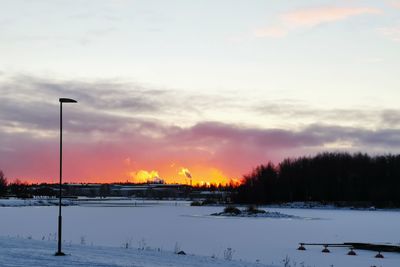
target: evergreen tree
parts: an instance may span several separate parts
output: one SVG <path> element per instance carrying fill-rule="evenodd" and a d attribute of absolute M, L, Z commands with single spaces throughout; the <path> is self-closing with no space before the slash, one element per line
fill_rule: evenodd
<path fill-rule="evenodd" d="M 4 174 L 2 170 L 0 170 L 0 196 L 2 196 L 6 194 L 7 190 L 7 179 L 6 179 Z"/>

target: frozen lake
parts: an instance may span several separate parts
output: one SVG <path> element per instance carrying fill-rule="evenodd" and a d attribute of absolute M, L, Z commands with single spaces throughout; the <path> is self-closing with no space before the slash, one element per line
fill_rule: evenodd
<path fill-rule="evenodd" d="M 311 209 L 292 209 L 268 208 L 268 210 L 313 219 L 240 218 L 210 217 L 209 214 L 222 211 L 223 207 L 190 207 L 189 202 L 123 201 L 108 202 L 107 207 L 89 203 L 83 206 L 75 206 L 63 207 L 63 239 L 68 243 L 80 244 L 83 240 L 86 245 L 124 246 L 127 242 L 132 247 L 145 246 L 173 251 L 176 244 L 187 253 L 223 258 L 224 250 L 231 247 L 234 251 L 233 258 L 254 262 L 258 260 L 263 263 L 282 266 L 282 260 L 288 255 L 293 267 L 295 261 L 298 266 L 318 266 L 375 266 L 400 267 L 400 254 L 384 253 L 385 259 L 375 259 L 373 251 L 357 251 L 358 256 L 346 256 L 347 248 L 332 248 L 330 254 L 321 253 L 322 247 L 307 247 L 307 251 L 296 251 L 299 242 L 328 243 L 359 242 L 388 242 L 396 244 L 400 243 L 400 212 L 394 211 L 323 210 Z M 58 211 L 57 207 L 0 207 L 0 235 L 28 237 L 35 239 L 52 239 L 57 231 L 57 221 Z M 122 203 L 126 206 L 118 207 Z"/>

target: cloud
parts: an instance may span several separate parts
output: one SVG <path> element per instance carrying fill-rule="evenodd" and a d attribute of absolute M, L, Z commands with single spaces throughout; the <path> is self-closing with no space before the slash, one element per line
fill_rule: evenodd
<path fill-rule="evenodd" d="M 381 14 L 382 12 L 380 9 L 367 7 L 352 7 L 354 8 L 346 7 L 319 7 L 317 8 L 313 8 L 303 9 L 287 13 L 282 15 L 281 17 L 284 23 L 291 26 L 296 27 L 312 27 L 324 23 L 339 21 L 352 17 L 365 14 Z"/>
<path fill-rule="evenodd" d="M 400 134 L 400 130 L 390 129 L 384 129 L 377 131 L 359 128 L 349 127 L 342 127 L 333 125 L 315 124 L 311 125 L 299 130 L 273 129 L 251 128 L 228 124 L 213 122 L 204 122 L 187 129 L 182 129 L 173 137 L 184 142 L 195 142 L 202 145 L 210 144 L 209 147 L 217 149 L 226 145 L 241 144 L 246 144 L 245 147 L 260 147 L 260 150 L 276 149 L 280 150 L 285 149 L 294 149 L 308 147 L 321 148 L 324 144 L 342 140 L 346 140 L 358 145 L 370 145 L 370 142 L 386 147 L 395 146 L 400 148 L 400 139 L 396 139 Z"/>
<path fill-rule="evenodd" d="M 65 123 L 69 124 L 67 128 L 79 133 L 91 131 L 120 131 L 122 126 L 133 117 L 146 116 L 160 112 L 164 105 L 162 101 L 157 100 L 162 98 L 163 92 L 143 88 L 139 85 L 105 81 L 90 82 L 57 81 L 36 78 L 22 75 L 18 75 L 1 83 L 0 88 L 2 92 L 0 110 L 0 131 L 7 127 L 8 132 L 52 132 L 57 132 L 59 102 L 58 97 L 70 97 L 79 100 L 79 105 L 68 105 Z M 158 95 L 157 99 L 153 95 Z"/>
<path fill-rule="evenodd" d="M 259 28 L 255 30 L 254 31 L 254 35 L 257 37 L 263 37 L 280 38 L 286 36 L 288 33 L 288 29 L 284 28 L 286 27 L 278 26 L 270 26 L 272 27 Z"/>
<path fill-rule="evenodd" d="M 187 94 L 173 90 L 152 88 L 132 82 L 127 82 L 120 80 L 102 80 L 88 81 L 82 80 L 78 81 L 68 80 L 46 79 L 25 75 L 19 75 L 9 76 L 5 75 L 0 84 L 1 93 L 0 98 L 0 126 L 7 124 L 16 128 L 51 130 L 57 130 L 58 110 L 59 106 L 58 97 L 70 97 L 78 100 L 78 105 L 68 106 L 65 123 L 70 124 L 67 128 L 79 132 L 91 129 L 101 131 L 109 129 L 115 132 L 125 131 L 129 128 L 135 128 L 139 120 L 142 124 L 145 118 L 147 124 L 160 120 L 166 123 L 184 124 L 185 118 L 190 115 L 195 118 L 201 115 L 203 110 L 224 108 L 231 109 L 239 105 L 230 95 L 221 95 Z M 187 116 L 182 116 L 182 111 Z"/>
<path fill-rule="evenodd" d="M 369 118 L 377 110 L 321 110 L 296 103 L 289 102 L 284 105 L 265 105 L 256 107 L 253 111 L 285 118 L 306 118 L 321 114 L 321 119 L 316 118 L 316 123 L 305 123 L 297 128 L 251 126 L 217 121 L 195 120 L 189 125 L 181 125 L 176 121 L 166 119 L 176 113 L 179 118 L 192 117 L 197 111 L 193 113 L 184 103 L 190 102 L 193 107 L 221 109 L 230 103 L 229 99 L 220 99 L 223 104 L 215 106 L 216 101 L 213 96 L 188 95 L 182 96 L 174 91 L 146 88 L 137 84 L 118 81 L 58 81 L 19 75 L 0 82 L 0 141 L 0 168 L 11 178 L 37 178 L 42 181 L 53 181 L 57 175 L 58 157 L 59 111 L 58 96 L 77 98 L 79 104 L 65 106 L 64 119 L 64 140 L 65 177 L 67 181 L 126 181 L 132 172 L 143 170 L 157 170 L 161 178 L 172 178 L 180 175 L 175 166 L 184 166 L 191 170 L 192 177 L 199 179 L 199 170 L 205 169 L 218 171 L 207 173 L 222 173 L 229 177 L 239 177 L 257 165 L 271 160 L 277 162 L 284 158 L 320 152 L 327 149 L 344 149 L 339 144 L 345 143 L 349 151 L 377 152 L 400 151 L 400 131 L 398 127 L 400 110 L 381 110 L 376 117 L 381 127 L 371 127 L 341 126 L 329 122 L 326 118 L 347 116 L 350 121 L 359 121 L 361 117 Z"/>
<path fill-rule="evenodd" d="M 102 139 L 96 142 L 87 142 L 82 134 L 80 139 L 71 139 L 71 133 L 65 133 L 65 178 L 70 181 L 95 181 L 99 179 L 107 179 L 122 180 L 129 179 L 125 175 L 141 169 L 156 169 L 162 178 L 170 178 L 179 173 L 169 173 L 171 162 L 193 169 L 193 166 L 211 167 L 222 171 L 230 177 L 239 177 L 257 165 L 271 160 L 277 162 L 286 157 L 317 153 L 326 150 L 343 150 L 340 146 L 336 147 L 332 144 L 348 143 L 347 151 L 366 151 L 371 153 L 392 151 L 400 149 L 400 130 L 394 129 L 386 129 L 374 130 L 350 127 L 341 127 L 333 125 L 314 124 L 298 130 L 280 129 L 267 129 L 214 122 L 204 122 L 188 127 L 177 127 L 160 123 L 150 124 L 137 122 L 138 126 L 134 129 L 129 129 L 126 135 L 117 135 L 115 139 L 112 131 L 106 133 Z M 9 177 L 39 177 L 49 179 L 57 175 L 57 139 L 33 139 L 27 134 L 10 134 L 2 132 L 0 137 L 4 146 L 13 148 L 0 153 L 1 167 L 7 172 Z M 135 166 L 127 165 L 125 159 L 129 157 L 133 161 Z M 146 132 L 153 132 L 163 137 L 161 138 L 146 134 Z"/>
<path fill-rule="evenodd" d="M 79 43 L 83 45 L 87 45 L 107 36 L 115 32 L 116 32 L 117 28 L 115 27 L 106 27 L 108 28 L 103 28 L 87 30 L 80 39 L 79 42 Z"/>
<path fill-rule="evenodd" d="M 383 27 L 378 29 L 378 33 L 379 32 L 383 35 L 392 40 L 396 42 L 400 42 L 400 26 L 394 26 L 390 27 Z"/>
<path fill-rule="evenodd" d="M 322 108 L 313 106 L 302 102 L 286 100 L 274 100 L 276 101 L 265 102 L 250 108 L 257 116 L 267 116 L 289 122 L 302 122 L 302 124 L 318 124 L 322 122 L 332 125 L 360 127 L 371 128 L 375 128 L 379 127 L 384 128 L 396 128 L 400 127 L 400 109 L 390 109 L 371 107 L 366 107 L 358 108 L 354 107 L 350 108 Z"/>
<path fill-rule="evenodd" d="M 344 20 L 356 16 L 370 14 L 380 14 L 383 12 L 381 9 L 369 7 L 313 7 L 311 8 L 305 8 L 287 12 L 280 15 L 277 25 L 259 28 L 254 31 L 254 35 L 257 37 L 273 37 L 278 38 L 283 37 L 293 31 L 304 28 L 311 28 L 322 24 Z"/>
<path fill-rule="evenodd" d="M 70 148 L 74 155 L 70 159 L 66 153 L 66 163 L 75 166 L 66 176 L 72 179 L 88 179 L 107 178 L 116 179 L 133 170 L 126 169 L 141 166 L 141 169 L 152 169 L 156 166 L 170 165 L 172 155 L 178 163 L 185 159 L 191 159 L 192 163 L 205 159 L 209 153 L 192 144 L 187 147 L 181 146 L 173 136 L 184 129 L 180 125 L 182 120 L 210 107 L 229 106 L 223 97 L 208 95 L 187 95 L 170 90 L 161 90 L 116 80 L 79 81 L 46 79 L 24 75 L 5 76 L 0 83 L 0 103 L 0 134 L 1 146 L 0 161 L 3 169 L 12 177 L 38 177 L 49 179 L 55 175 L 54 169 L 57 164 L 57 148 L 59 129 L 59 97 L 69 97 L 79 100 L 78 104 L 64 106 L 64 126 L 66 151 Z M 125 158 L 130 158 L 135 164 L 126 164 Z M 19 162 L 25 162 L 22 169 Z M 189 109 L 186 103 L 191 103 Z M 173 119 L 177 117 L 181 120 Z"/>
<path fill-rule="evenodd" d="M 398 1 L 387 1 L 388 5 L 394 8 L 399 9 L 400 9 L 400 1 L 396 0 Z"/>
<path fill-rule="evenodd" d="M 389 109 L 387 110 L 383 110 L 381 113 L 381 119 L 382 125 L 384 125 L 386 127 L 394 127 L 398 125 L 400 125 L 400 110 Z"/>

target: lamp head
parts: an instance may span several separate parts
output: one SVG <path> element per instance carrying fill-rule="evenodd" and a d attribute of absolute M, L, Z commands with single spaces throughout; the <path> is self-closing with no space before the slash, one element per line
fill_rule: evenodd
<path fill-rule="evenodd" d="M 73 99 L 67 98 L 59 98 L 59 102 L 62 103 L 77 103 L 77 101 Z"/>

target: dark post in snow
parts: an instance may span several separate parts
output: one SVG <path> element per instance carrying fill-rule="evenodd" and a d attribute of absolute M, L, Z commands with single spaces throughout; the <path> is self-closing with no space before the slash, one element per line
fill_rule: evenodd
<path fill-rule="evenodd" d="M 77 103 L 77 101 L 73 99 L 65 98 L 61 98 L 59 99 L 60 105 L 60 158 L 59 156 L 60 162 L 60 167 L 59 172 L 60 170 L 59 177 L 59 206 L 58 227 L 58 250 L 55 254 L 55 256 L 62 256 L 66 255 L 62 252 L 61 248 L 62 240 L 62 217 L 61 212 L 62 192 L 62 104 L 65 103 Z"/>

